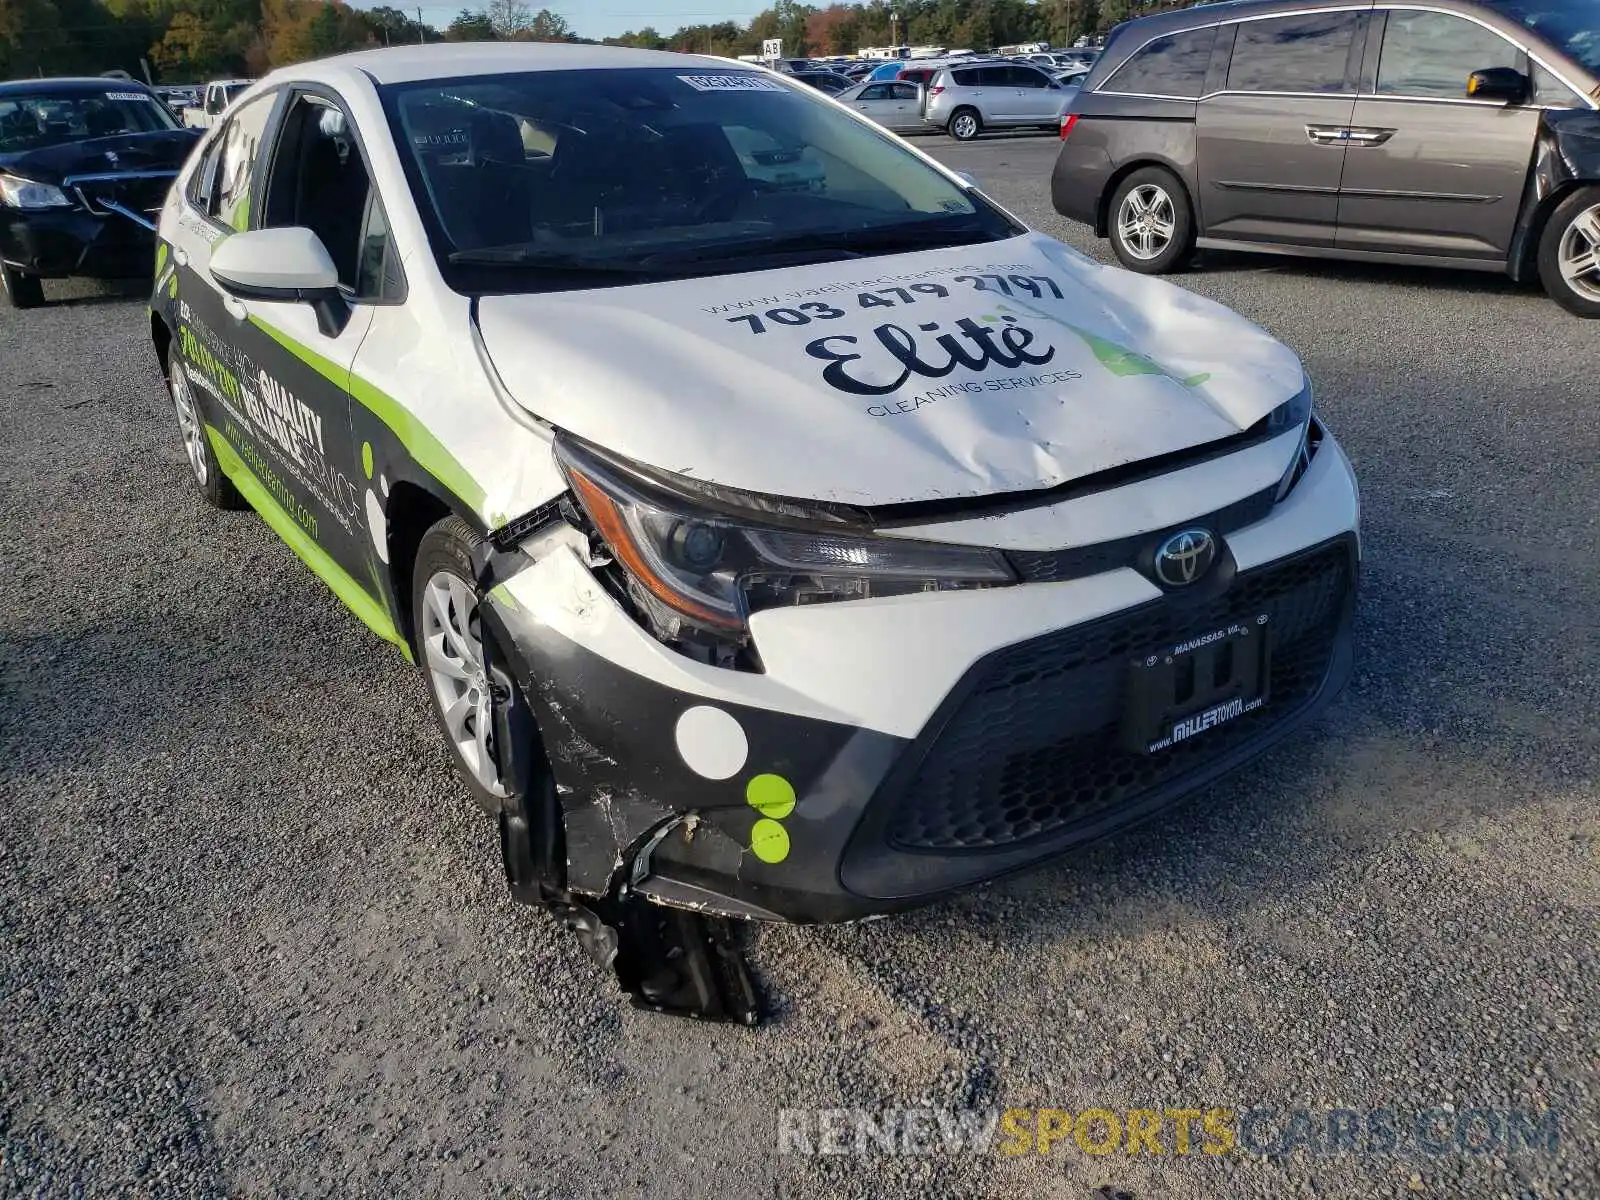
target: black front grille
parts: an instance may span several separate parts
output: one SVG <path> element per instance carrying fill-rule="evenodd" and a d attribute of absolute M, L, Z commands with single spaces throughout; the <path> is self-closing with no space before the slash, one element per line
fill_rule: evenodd
<path fill-rule="evenodd" d="M 1254 739 L 1295 714 L 1314 698 L 1329 670 L 1353 574 L 1351 552 L 1342 540 L 1290 560 L 1238 575 L 1226 592 L 1207 603 L 1182 606 L 1167 598 L 1089 625 L 1065 630 L 997 652 L 978 664 L 965 692 L 924 755 L 889 821 L 888 840 L 901 849 L 947 852 L 992 850 L 1056 833 L 1080 821 L 1095 819 Z M 1265 706 L 1151 756 L 1118 747 L 1129 663 L 1186 637 L 1270 613 L 1270 698 Z"/>
<path fill-rule="evenodd" d="M 85 205 L 92 212 L 102 216 L 109 211 L 108 202 L 142 214 L 155 214 L 161 207 L 177 172 L 170 172 L 146 176 L 108 177 L 81 179 L 75 184 L 75 189 Z"/>

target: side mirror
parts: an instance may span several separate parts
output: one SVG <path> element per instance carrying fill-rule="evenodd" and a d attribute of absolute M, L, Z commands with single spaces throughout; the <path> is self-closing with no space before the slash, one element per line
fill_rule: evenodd
<path fill-rule="evenodd" d="M 210 261 L 210 273 L 221 288 L 237 299 L 284 303 L 305 302 L 314 305 L 320 329 L 327 336 L 336 337 L 348 321 L 349 311 L 340 289 L 337 270 L 318 235 L 305 227 L 285 227 L 238 232 L 225 238 L 214 247 Z"/>
<path fill-rule="evenodd" d="M 1495 67 L 1475 71 L 1469 76 L 1466 87 L 1466 95 L 1473 99 L 1500 101 L 1513 104 L 1522 102 L 1529 95 L 1531 88 L 1529 77 L 1514 69 L 1506 67 Z"/>

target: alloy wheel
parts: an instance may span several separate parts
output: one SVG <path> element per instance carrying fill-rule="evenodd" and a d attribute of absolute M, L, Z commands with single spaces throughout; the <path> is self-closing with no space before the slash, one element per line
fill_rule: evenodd
<path fill-rule="evenodd" d="M 493 708 L 477 617 L 478 600 L 468 582 L 449 571 L 439 571 L 429 578 L 423 590 L 422 628 L 425 663 L 446 730 L 464 766 L 479 785 L 494 795 L 503 795 L 493 751 Z"/>
<path fill-rule="evenodd" d="M 173 362 L 170 374 L 170 390 L 187 456 L 197 480 L 203 488 L 208 482 L 209 472 L 206 458 L 205 433 L 191 394 L 186 372 L 181 363 Z"/>
<path fill-rule="evenodd" d="M 1562 278 L 1572 291 L 1592 301 L 1600 302 L 1600 203 L 1578 214 L 1571 222 L 1562 236 L 1558 251 L 1558 264 Z"/>
<path fill-rule="evenodd" d="M 1147 183 L 1131 189 L 1124 198 L 1118 217 L 1118 232 L 1120 240 L 1131 255 L 1142 261 L 1153 260 L 1163 253 L 1171 243 L 1176 231 L 1175 213 L 1172 197 L 1157 184 Z"/>
<path fill-rule="evenodd" d="M 977 119 L 970 114 L 963 113 L 955 118 L 951 130 L 956 138 L 964 140 L 975 137 L 977 133 Z"/>

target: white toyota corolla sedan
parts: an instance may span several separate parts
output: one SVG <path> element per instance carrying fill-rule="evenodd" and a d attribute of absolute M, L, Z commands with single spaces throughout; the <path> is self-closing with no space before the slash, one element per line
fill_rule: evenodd
<path fill-rule="evenodd" d="M 587 46 L 511 44 L 382 49 L 283 69 L 254 84 L 196 150 L 163 207 L 150 328 L 198 490 L 220 508 L 253 507 L 366 625 L 416 662 L 465 787 L 497 818 L 512 892 L 569 921 L 641 1005 L 748 1022 L 758 1010 L 729 919 L 831 922 L 884 914 L 1041 862 L 1147 817 L 1261 751 L 1326 706 L 1347 679 L 1359 558 L 1357 489 L 1347 457 L 1313 412 L 1312 387 L 1294 353 L 1239 316 L 1167 283 L 1104 266 L 1025 226 L 960 176 L 805 84 L 709 58 Z M 781 187 L 742 150 L 755 143 L 818 166 L 811 187 Z"/>

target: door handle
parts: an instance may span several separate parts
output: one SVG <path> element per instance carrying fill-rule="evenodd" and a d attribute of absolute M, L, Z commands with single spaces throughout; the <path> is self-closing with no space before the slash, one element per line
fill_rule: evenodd
<path fill-rule="evenodd" d="M 1360 127 L 1352 127 L 1347 130 L 1349 143 L 1353 146 L 1376 146 L 1384 144 L 1393 136 L 1396 130 L 1392 129 Z"/>
<path fill-rule="evenodd" d="M 1390 139 L 1397 130 L 1371 127 L 1321 127 L 1307 125 L 1305 129 L 1308 137 L 1312 142 L 1322 145 L 1367 146 L 1381 145 Z"/>
<path fill-rule="evenodd" d="M 181 247 L 175 247 L 173 254 L 173 258 L 176 264 L 180 267 L 187 267 L 189 263 L 189 256 L 186 250 Z"/>

